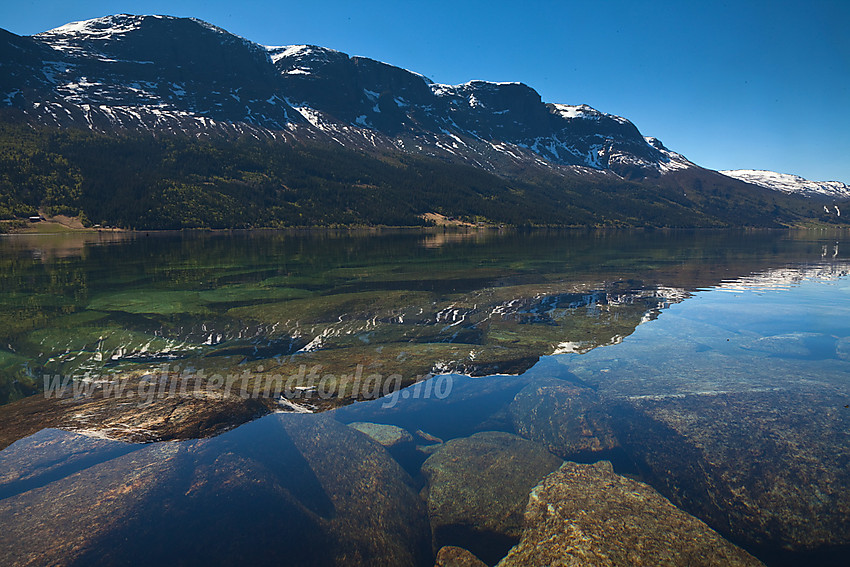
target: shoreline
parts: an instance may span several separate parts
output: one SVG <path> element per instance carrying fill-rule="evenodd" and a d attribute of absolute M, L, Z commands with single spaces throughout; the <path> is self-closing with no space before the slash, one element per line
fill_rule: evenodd
<path fill-rule="evenodd" d="M 794 230 L 847 232 L 850 227 L 835 225 L 814 225 L 808 224 L 779 227 L 699 227 L 608 226 L 570 225 L 521 226 L 501 224 L 475 224 L 464 222 L 427 225 L 353 225 L 331 226 L 311 225 L 280 227 L 244 227 L 222 228 L 191 227 L 175 229 L 132 229 L 113 227 L 79 227 L 51 219 L 41 221 L 34 223 L 21 219 L 0 220 L 0 227 L 11 225 L 6 231 L 0 230 L 0 237 L 17 235 L 28 236 L 78 235 L 85 234 L 178 234 L 272 232 L 293 232 L 297 233 L 318 232 L 344 232 L 348 233 L 363 232 L 373 233 L 388 232 L 405 232 L 416 231 L 428 233 L 436 232 L 447 233 L 554 231 L 602 231 L 683 232 L 694 231 L 705 232 L 728 231 L 785 231 Z"/>

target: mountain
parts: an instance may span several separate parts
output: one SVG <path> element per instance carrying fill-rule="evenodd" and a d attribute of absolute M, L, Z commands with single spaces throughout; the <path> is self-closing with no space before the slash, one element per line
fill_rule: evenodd
<path fill-rule="evenodd" d="M 720 173 L 742 181 L 774 190 L 792 194 L 800 194 L 815 197 L 825 197 L 840 200 L 850 199 L 850 185 L 837 181 L 811 181 L 796 175 L 779 173 L 771 171 L 759 170 L 725 170 Z"/>
<path fill-rule="evenodd" d="M 698 167 L 657 140 L 643 136 L 629 120 L 582 105 L 545 103 L 534 89 L 523 84 L 473 81 L 460 85 L 441 85 L 413 72 L 370 59 L 310 45 L 264 47 L 197 19 L 123 14 L 68 24 L 27 38 L 0 30 L 0 119 L 11 155 L 5 189 L 0 184 L 0 216 L 18 215 L 40 208 L 71 213 L 78 208 L 88 216 L 128 227 L 113 192 L 136 179 L 137 188 L 122 197 L 129 206 L 155 206 L 172 199 L 175 211 L 154 213 L 141 227 L 319 224 L 418 224 L 423 213 L 434 212 L 489 222 L 519 224 L 633 226 L 780 226 L 825 219 L 816 205 L 793 195 L 787 196 Z M 368 209 L 376 197 L 396 211 L 388 216 Z M 384 187 L 383 195 L 360 198 L 354 194 L 364 187 Z M 192 164 L 204 153 L 216 154 L 220 164 Z M 89 132 L 71 143 L 58 132 Z M 286 210 L 266 214 L 287 193 Z M 265 166 L 279 154 L 288 156 L 278 169 Z M 222 206 L 234 213 L 226 219 L 209 211 Z M 241 170 L 223 169 L 226 162 L 247 162 Z M 235 149 L 233 141 L 253 141 L 256 147 Z M 184 219 L 189 209 L 202 209 L 200 216 Z M 151 177 L 151 165 L 158 160 L 159 177 Z M 318 196 L 309 211 L 304 197 Z M 45 182 L 56 185 L 52 193 L 40 188 Z M 156 149 L 142 139 L 154 135 Z M 442 193 L 433 189 L 434 182 L 442 183 Z M 525 214 L 508 209 L 526 207 Z"/>
<path fill-rule="evenodd" d="M 83 125 L 102 132 L 116 129 L 204 131 L 231 130 L 263 135 L 340 141 L 348 147 L 415 148 L 423 154 L 467 161 L 495 171 L 501 161 L 547 163 L 585 167 L 622 173 L 662 171 L 668 163 L 687 165 L 684 159 L 647 142 L 629 120 L 600 112 L 584 105 L 545 104 L 533 89 L 523 84 L 475 81 L 455 86 L 435 84 L 421 75 L 380 62 L 314 46 L 262 47 L 199 20 L 158 16 L 118 15 L 66 25 L 26 39 L 7 35 L 3 59 L 17 59 L 18 69 L 4 67 L 5 103 L 44 123 Z"/>

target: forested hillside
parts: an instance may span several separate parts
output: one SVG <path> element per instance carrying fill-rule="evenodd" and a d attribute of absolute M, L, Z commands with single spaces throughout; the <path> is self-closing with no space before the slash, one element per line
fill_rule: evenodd
<path fill-rule="evenodd" d="M 5 122 L 0 128 L 0 219 L 27 217 L 41 210 L 47 214 L 81 215 L 88 223 L 135 229 L 220 228 L 381 225 L 416 226 L 426 223 L 418 216 L 430 211 L 475 222 L 529 226 L 653 226 L 657 227 L 778 226 L 817 217 L 817 205 L 781 195 L 771 196 L 723 193 L 700 183 L 684 192 L 677 183 L 664 187 L 599 175 L 596 179 L 564 176 L 532 176 L 522 179 L 506 179 L 473 167 L 405 153 L 366 153 L 338 147 L 253 139 L 199 139 L 182 135 L 153 136 L 144 134 L 109 135 L 74 129 L 37 128 Z"/>

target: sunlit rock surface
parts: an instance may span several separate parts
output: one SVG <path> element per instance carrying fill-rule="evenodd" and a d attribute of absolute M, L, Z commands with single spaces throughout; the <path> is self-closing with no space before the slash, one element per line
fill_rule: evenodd
<path fill-rule="evenodd" d="M 592 466 L 567 462 L 532 489 L 525 513 L 525 528 L 522 539 L 498 565 L 504 567 L 543 565 L 554 567 L 580 567 L 634 565 L 659 566 L 757 566 L 762 564 L 746 552 L 726 541 L 704 523 L 674 506 L 665 498 L 646 484 L 615 474 L 607 461 L 601 461 Z"/>

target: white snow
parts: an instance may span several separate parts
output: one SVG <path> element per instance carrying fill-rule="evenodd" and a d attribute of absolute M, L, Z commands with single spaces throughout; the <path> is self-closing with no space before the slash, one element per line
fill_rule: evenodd
<path fill-rule="evenodd" d="M 340 52 L 327 48 L 311 45 L 291 45 L 287 46 L 261 46 L 261 48 L 266 50 L 272 62 L 276 63 L 282 59 L 291 58 L 302 59 L 308 56 L 311 60 L 322 61 L 326 61 L 329 54 L 339 54 Z"/>
<path fill-rule="evenodd" d="M 74 35 L 85 35 L 95 39 L 107 39 L 112 35 L 125 33 L 137 29 L 145 16 L 136 16 L 124 14 L 109 16 L 87 20 L 71 22 L 62 26 L 37 34 L 36 37 L 44 37 Z"/>
<path fill-rule="evenodd" d="M 837 181 L 811 181 L 796 175 L 763 170 L 724 170 L 719 173 L 749 183 L 770 189 L 787 193 L 796 193 L 806 195 L 820 195 L 838 198 L 850 198 L 850 185 Z M 836 211 L 839 216 L 841 211 Z"/>
<path fill-rule="evenodd" d="M 555 114 L 568 119 L 585 119 L 598 120 L 603 116 L 610 116 L 596 110 L 585 104 L 578 105 L 554 104 Z"/>
<path fill-rule="evenodd" d="M 308 54 L 310 50 L 310 46 L 306 45 L 294 45 L 290 46 L 265 47 L 270 54 L 271 61 L 275 63 L 281 59 L 291 57 L 298 55 L 304 55 Z"/>
<path fill-rule="evenodd" d="M 644 137 L 645 141 L 661 153 L 665 161 L 663 161 L 657 165 L 658 169 L 663 173 L 690 168 L 697 166 L 680 154 L 666 149 L 658 139 L 653 137 Z"/>

